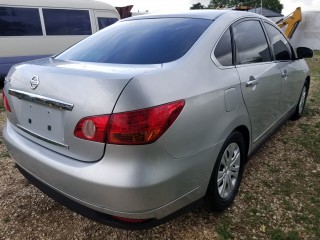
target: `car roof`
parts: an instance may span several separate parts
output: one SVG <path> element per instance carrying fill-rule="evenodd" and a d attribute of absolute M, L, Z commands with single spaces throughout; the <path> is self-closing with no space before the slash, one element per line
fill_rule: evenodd
<path fill-rule="evenodd" d="M 195 18 L 211 20 L 215 20 L 219 18 L 221 16 L 225 14 L 230 14 L 235 15 L 235 17 L 247 16 L 252 17 L 261 17 L 261 15 L 244 11 L 226 10 L 187 10 L 189 11 L 175 12 L 161 12 L 152 14 L 138 15 L 140 16 L 131 17 L 123 20 L 121 21 L 126 21 L 144 19 L 165 18 Z"/>

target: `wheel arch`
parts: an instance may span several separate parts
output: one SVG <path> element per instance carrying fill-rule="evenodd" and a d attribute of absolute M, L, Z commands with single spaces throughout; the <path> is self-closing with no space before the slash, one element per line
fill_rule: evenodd
<path fill-rule="evenodd" d="M 241 133 L 244 139 L 246 152 L 246 154 L 247 156 L 249 151 L 250 145 L 250 134 L 249 129 L 244 125 L 240 125 L 242 126 L 239 126 L 232 131 L 232 132 L 237 131 Z"/>

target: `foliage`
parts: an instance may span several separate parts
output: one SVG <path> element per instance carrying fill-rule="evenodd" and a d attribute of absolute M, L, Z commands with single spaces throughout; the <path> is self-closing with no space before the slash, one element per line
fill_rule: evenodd
<path fill-rule="evenodd" d="M 205 9 L 206 7 L 199 2 L 200 3 L 193 4 L 192 7 L 190 7 L 191 10 L 196 9 Z"/>
<path fill-rule="evenodd" d="M 267 8 L 276 12 L 281 13 L 283 6 L 280 2 L 280 0 L 262 0 L 264 1 L 258 0 L 247 1 L 235 0 L 211 0 L 210 4 L 209 4 L 208 8 L 216 9 L 223 8 L 231 8 L 237 6 L 248 6 L 254 8 L 261 7 L 261 3 L 262 1 L 262 6 L 263 8 Z"/>

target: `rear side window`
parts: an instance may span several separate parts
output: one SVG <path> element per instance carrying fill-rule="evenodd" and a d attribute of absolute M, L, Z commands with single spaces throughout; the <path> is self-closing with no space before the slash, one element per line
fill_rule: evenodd
<path fill-rule="evenodd" d="M 113 24 L 119 20 L 116 18 L 110 18 L 102 17 L 98 17 L 98 21 L 99 29 L 100 30 L 108 26 Z"/>
<path fill-rule="evenodd" d="M 39 12 L 39 9 L 35 8 L 27 8 L 5 7 L 0 7 L 0 36 L 38 36 L 43 34 L 42 31 Z"/>
<path fill-rule="evenodd" d="M 271 25 L 267 23 L 265 23 L 265 27 L 273 47 L 274 55 L 276 60 L 291 60 L 291 56 L 292 56 L 289 43 L 288 42 L 278 29 Z"/>
<path fill-rule="evenodd" d="M 237 53 L 237 64 L 248 64 L 253 63 L 266 62 L 271 61 L 271 57 L 270 52 L 264 32 L 259 21 L 253 20 L 244 21 L 239 23 L 233 27 L 234 40 L 235 42 Z"/>
<path fill-rule="evenodd" d="M 56 59 L 91 62 L 128 64 L 158 64 L 173 61 L 183 56 L 192 46 L 212 22 L 213 20 L 181 18 L 163 18 L 161 19 L 144 19 L 119 22 L 109 27 L 104 29 L 82 41 L 59 55 Z"/>
<path fill-rule="evenodd" d="M 215 49 L 214 54 L 217 59 L 221 65 L 226 66 L 232 66 L 232 49 L 231 38 L 230 29 L 228 29 L 223 35 L 219 41 Z"/>
<path fill-rule="evenodd" d="M 78 10 L 56 9 L 43 9 L 43 13 L 45 26 L 47 35 L 92 35 L 91 26 L 89 12 L 88 10 Z"/>

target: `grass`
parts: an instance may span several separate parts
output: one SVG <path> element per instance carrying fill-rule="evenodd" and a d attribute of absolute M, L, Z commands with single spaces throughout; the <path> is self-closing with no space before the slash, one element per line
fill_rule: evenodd
<path fill-rule="evenodd" d="M 296 138 L 296 141 L 309 151 L 315 158 L 318 163 L 320 163 L 320 131 L 319 127 L 320 125 L 320 121 L 316 123 L 310 123 L 300 124 L 299 126 L 301 129 L 305 134 L 302 136 L 298 138 Z"/>
<path fill-rule="evenodd" d="M 11 220 L 12 219 L 8 216 L 4 218 L 3 221 L 5 223 L 9 223 Z"/>
<path fill-rule="evenodd" d="M 297 240 L 302 239 L 299 236 L 299 234 L 297 232 L 293 231 L 286 233 L 283 231 L 279 229 L 275 229 L 270 232 L 270 238 L 273 240 Z"/>
<path fill-rule="evenodd" d="M 6 151 L 0 153 L 0 158 L 10 158 L 10 154 Z"/>
<path fill-rule="evenodd" d="M 291 200 L 284 199 L 283 202 L 284 209 L 287 211 L 295 211 L 296 209 L 294 206 L 290 201 Z"/>
<path fill-rule="evenodd" d="M 312 80 L 310 89 L 309 94 L 309 100 L 306 106 L 306 115 L 311 121 L 307 121 L 299 124 L 299 128 L 305 133 L 303 135 L 293 138 L 297 143 L 305 148 L 314 158 L 317 163 L 320 164 L 320 117 L 319 119 L 320 111 L 320 51 L 315 51 L 315 55 L 313 59 L 307 61 L 310 67 Z"/>
<path fill-rule="evenodd" d="M 223 240 L 227 240 L 232 238 L 232 233 L 231 233 L 228 225 L 224 224 L 221 224 L 217 226 L 216 229 L 216 230 L 218 234 Z"/>
<path fill-rule="evenodd" d="M 295 192 L 296 188 L 296 186 L 291 179 L 286 179 L 285 181 L 280 183 L 279 186 L 278 194 L 286 196 L 289 196 Z"/>

